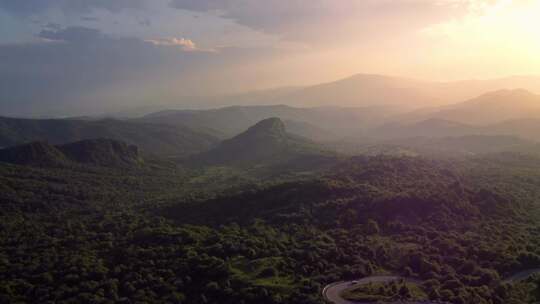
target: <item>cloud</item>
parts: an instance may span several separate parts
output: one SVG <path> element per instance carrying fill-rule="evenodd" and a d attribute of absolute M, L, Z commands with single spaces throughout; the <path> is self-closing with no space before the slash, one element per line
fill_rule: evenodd
<path fill-rule="evenodd" d="M 136 103 L 141 101 L 138 93 L 160 85 L 164 79 L 183 79 L 201 69 L 205 69 L 210 65 L 220 66 L 214 54 L 203 52 L 179 52 L 172 48 L 164 47 L 135 38 L 121 38 L 109 36 L 95 29 L 80 27 L 71 27 L 58 30 L 43 29 L 38 35 L 45 42 L 0 45 L 0 113 L 8 114 L 43 112 L 51 114 L 65 113 L 69 109 L 76 109 L 79 113 L 109 106 L 121 101 L 101 96 L 102 92 L 109 91 L 118 94 L 121 87 L 128 86 L 137 89 L 122 91 L 122 103 Z"/>
<path fill-rule="evenodd" d="M 111 36 L 93 28 L 77 27 L 69 27 L 57 30 L 45 29 L 36 35 L 43 41 L 23 43 L 0 44 L 0 114 L 5 115 L 76 115 L 118 110 L 121 106 L 141 106 L 149 102 L 163 104 L 169 102 L 179 102 L 178 96 L 192 96 L 234 90 L 239 86 L 245 85 L 245 81 L 231 71 L 232 67 L 240 67 L 245 61 L 264 62 L 266 57 L 271 55 L 268 50 L 227 48 L 222 48 L 219 53 L 206 51 L 185 51 L 184 48 L 199 50 L 196 45 L 188 39 L 158 39 L 153 43 L 137 38 Z"/>
<path fill-rule="evenodd" d="M 62 26 L 61 25 L 57 23 L 50 22 L 44 25 L 44 29 L 53 30 L 58 30 L 62 29 Z"/>
<path fill-rule="evenodd" d="M 179 47 L 183 50 L 189 52 L 202 51 L 211 52 L 215 52 L 215 50 L 211 49 L 202 49 L 197 47 L 197 46 L 192 40 L 183 38 L 177 38 L 173 37 L 171 38 L 165 38 L 151 39 L 145 40 L 145 41 L 157 46 L 168 46 Z"/>
<path fill-rule="evenodd" d="M 31 15 L 38 14 L 51 9 L 58 9 L 67 12 L 87 13 L 97 9 L 106 10 L 115 13 L 119 12 L 125 9 L 134 8 L 143 8 L 143 0 L 23 0 L 0 0 L 0 8 L 8 12 L 20 15 Z"/>
<path fill-rule="evenodd" d="M 100 20 L 99 18 L 95 17 L 88 16 L 85 16 L 81 17 L 82 22 L 83 21 L 92 22 L 96 22 Z"/>
<path fill-rule="evenodd" d="M 232 20 L 241 25 L 263 32 L 276 34 L 289 40 L 300 40 L 318 44 L 322 43 L 320 37 L 324 36 L 330 39 L 350 39 L 354 37 L 361 39 L 391 32 L 398 35 L 401 31 L 418 29 L 445 19 L 471 6 L 471 0 L 326 0 L 268 0 L 264 1 L 256 0 L 171 0 L 171 7 L 183 10 L 209 14 Z"/>
<path fill-rule="evenodd" d="M 89 42 L 107 38 L 98 30 L 84 27 L 76 26 L 78 27 L 71 27 L 63 29 L 45 29 L 38 33 L 37 37 L 47 40 L 51 41 L 74 42 Z"/>

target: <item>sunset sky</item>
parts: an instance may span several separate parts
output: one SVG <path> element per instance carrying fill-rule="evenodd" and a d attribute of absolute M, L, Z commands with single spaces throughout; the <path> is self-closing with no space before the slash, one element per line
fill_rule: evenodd
<path fill-rule="evenodd" d="M 132 101 L 135 106 L 165 96 L 182 96 L 236 92 L 282 86 L 311 84 L 339 79 L 358 73 L 389 74 L 431 80 L 448 80 L 540 74 L 540 0 L 222 0 L 30 0 L 24 1 L 0 0 L 0 112 L 17 107 L 17 113 L 31 113 L 36 107 L 63 108 L 83 104 L 90 110 L 109 103 Z"/>

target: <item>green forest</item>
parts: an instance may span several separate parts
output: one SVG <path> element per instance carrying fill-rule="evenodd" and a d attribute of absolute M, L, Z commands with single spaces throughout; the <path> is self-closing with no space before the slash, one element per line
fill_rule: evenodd
<path fill-rule="evenodd" d="M 540 0 L 0 0 L 0 304 L 540 304 Z"/>
<path fill-rule="evenodd" d="M 326 284 L 378 274 L 394 274 L 420 281 L 413 289 L 430 299 L 456 303 L 533 303 L 540 300 L 539 275 L 520 281 L 506 280 L 516 273 L 540 267 L 540 190 L 540 159 L 518 154 L 494 154 L 489 156 L 447 160 L 435 160 L 419 157 L 356 157 L 339 160 L 328 170 L 278 172 L 274 174 L 245 168 L 223 167 L 188 168 L 171 161 L 149 159 L 137 166 L 118 168 L 76 164 L 59 167 L 22 166 L 4 163 L 0 165 L 0 303 L 325 303 L 321 293 Z M 389 288 L 376 289 L 388 293 Z"/>

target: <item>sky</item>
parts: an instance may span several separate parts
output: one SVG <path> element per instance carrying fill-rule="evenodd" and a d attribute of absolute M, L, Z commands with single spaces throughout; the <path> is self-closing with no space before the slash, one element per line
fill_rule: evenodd
<path fill-rule="evenodd" d="M 283 86 L 307 85 L 335 80 L 359 73 L 387 74 L 430 80 L 486 79 L 516 75 L 540 75 L 540 0 L 209 0 L 0 0 L 0 115 L 61 115 L 105 112 L 128 106 L 138 106 L 174 100 L 182 100 L 183 96 L 224 94 Z"/>

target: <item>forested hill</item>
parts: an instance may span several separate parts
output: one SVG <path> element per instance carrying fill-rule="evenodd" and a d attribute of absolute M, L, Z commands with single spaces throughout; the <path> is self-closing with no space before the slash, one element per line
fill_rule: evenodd
<path fill-rule="evenodd" d="M 55 146 L 45 142 L 35 142 L 4 149 L 0 149 L 0 162 L 4 162 L 21 165 L 45 167 L 65 167 L 75 163 L 101 166 L 120 167 L 135 166 L 142 163 L 142 159 L 136 146 L 129 145 L 123 142 L 107 139 L 95 139 L 93 140 L 85 140 L 68 144 Z"/>
<path fill-rule="evenodd" d="M 252 179 L 246 184 L 246 172 L 236 168 L 215 168 L 188 170 L 167 162 L 138 167 L 131 170 L 83 166 L 74 170 L 69 167 L 47 168 L 0 164 L 0 303 L 177 303 L 200 304 L 211 303 L 322 304 L 321 290 L 326 284 L 383 273 L 391 273 L 418 279 L 414 291 L 431 300 L 462 304 L 534 303 L 538 301 L 538 278 L 510 285 L 502 279 L 519 271 L 540 268 L 539 215 L 540 159 L 512 154 L 498 154 L 491 157 L 481 157 L 450 162 L 406 157 L 362 157 L 345 160 L 323 176 L 282 180 Z M 404 297 L 412 297 L 414 292 L 403 289 Z"/>
<path fill-rule="evenodd" d="M 138 146 L 143 154 L 151 154 L 164 156 L 173 155 L 187 155 L 205 151 L 217 143 L 218 139 L 208 133 L 181 126 L 175 126 L 147 123 L 137 123 L 112 119 L 98 120 L 51 119 L 21 119 L 0 117 L 0 147 L 8 147 L 36 141 L 45 141 L 55 145 L 68 143 L 87 139 L 106 138 L 122 141 Z"/>
<path fill-rule="evenodd" d="M 285 283 L 287 276 L 298 276 L 313 279 L 323 284 L 368 276 L 374 273 L 388 272 L 416 278 L 425 282 L 421 288 L 428 299 L 453 303 L 512 303 L 509 299 L 519 300 L 520 294 L 501 282 L 501 278 L 521 270 L 540 266 L 540 243 L 534 240 L 534 232 L 540 225 L 530 223 L 537 218 L 539 207 L 535 200 L 540 195 L 533 187 L 540 184 L 540 176 L 520 167 L 530 160 L 503 154 L 500 159 L 478 159 L 460 163 L 453 163 L 415 158 L 395 158 L 391 157 L 357 158 L 344 163 L 326 176 L 312 181 L 291 182 L 273 186 L 264 187 L 233 196 L 225 196 L 207 201 L 168 207 L 162 211 L 163 215 L 180 223 L 209 226 L 219 230 L 240 229 L 261 233 L 253 242 L 229 243 L 224 236 L 217 251 L 225 255 L 246 254 L 259 261 L 265 261 L 275 270 L 270 277 Z M 519 190 L 504 188 L 505 183 Z M 299 303 L 317 303 L 314 299 Z"/>
<path fill-rule="evenodd" d="M 58 149 L 64 153 L 70 160 L 81 163 L 105 166 L 126 166 L 137 165 L 143 162 L 141 155 L 140 157 L 138 146 L 130 145 L 123 142 L 107 139 L 95 139 L 93 140 L 85 140 L 58 146 Z"/>
<path fill-rule="evenodd" d="M 166 214 L 175 214 L 184 221 L 199 224 L 218 225 L 230 222 L 249 223 L 255 218 L 260 218 L 268 222 L 279 224 L 295 222 L 300 224 L 306 221 L 325 227 L 347 227 L 366 222 L 371 219 L 387 226 L 395 221 L 407 224 L 429 225 L 433 228 L 452 226 L 460 227 L 463 221 L 484 216 L 486 212 L 501 212 L 510 207 L 501 201 L 495 201 L 488 208 L 481 203 L 481 195 L 493 195 L 470 185 L 463 184 L 460 177 L 449 164 L 441 161 L 432 161 L 419 158 L 398 158 L 381 156 L 372 158 L 359 157 L 343 162 L 324 176 L 315 180 L 285 183 L 232 197 L 224 197 L 202 203 L 178 206 L 176 210 L 168 210 Z M 516 205 L 516 211 L 522 206 Z"/>
<path fill-rule="evenodd" d="M 323 157 L 333 155 L 310 140 L 299 136 L 288 133 L 283 122 L 278 118 L 271 118 L 260 121 L 246 131 L 228 140 L 224 141 L 214 148 L 193 158 L 197 163 L 208 164 L 253 165 L 265 165 L 283 162 L 303 161 L 312 157 Z"/>
<path fill-rule="evenodd" d="M 64 154 L 58 149 L 56 147 L 45 142 L 33 142 L 31 143 L 17 146 L 3 149 L 0 149 L 0 162 L 10 163 L 14 164 L 36 166 L 62 166 L 67 164 L 68 160 Z"/>

